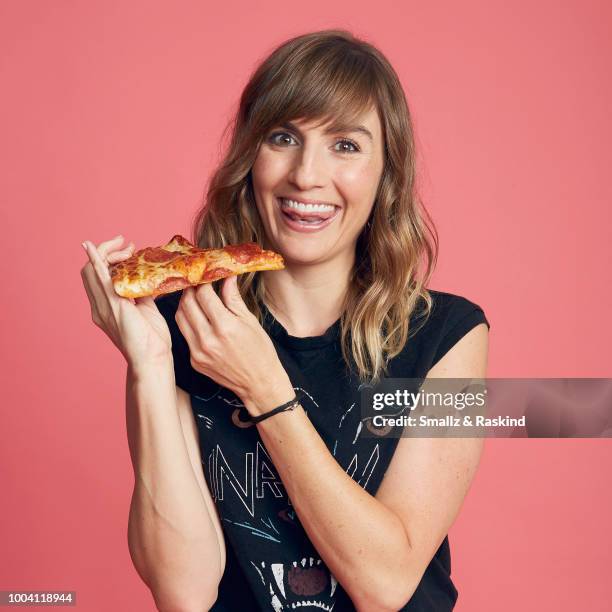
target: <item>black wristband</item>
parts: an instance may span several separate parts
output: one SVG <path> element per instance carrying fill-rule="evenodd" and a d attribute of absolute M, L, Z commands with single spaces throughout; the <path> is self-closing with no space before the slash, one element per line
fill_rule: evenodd
<path fill-rule="evenodd" d="M 257 416 L 249 418 L 252 423 L 257 423 L 275 414 L 286 411 L 295 409 L 299 405 L 300 401 L 297 395 L 291 400 L 277 407 L 272 410 Z"/>

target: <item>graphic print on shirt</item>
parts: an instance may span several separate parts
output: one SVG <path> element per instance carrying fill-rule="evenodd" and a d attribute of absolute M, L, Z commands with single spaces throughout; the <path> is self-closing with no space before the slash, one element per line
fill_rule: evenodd
<path fill-rule="evenodd" d="M 211 485 L 211 493 L 215 502 L 225 501 L 226 495 L 234 493 L 251 517 L 255 516 L 255 502 L 264 498 L 266 492 L 276 498 L 285 498 L 284 485 L 279 477 L 263 444 L 258 439 L 255 452 L 244 452 L 243 464 L 232 465 L 224 453 L 220 444 L 217 444 L 207 457 L 208 469 Z"/>
<path fill-rule="evenodd" d="M 263 590 L 272 610 L 277 611 L 304 608 L 332 611 L 338 583 L 310 541 L 291 503 L 284 485 L 253 423 L 247 421 L 249 415 L 241 401 L 225 388 L 218 387 L 205 396 L 192 396 L 194 409 L 200 428 L 205 476 L 227 536 L 235 548 L 242 551 L 245 562 L 241 564 L 253 589 Z M 331 453 L 345 472 L 363 488 L 367 488 L 380 459 L 379 440 L 365 440 L 359 436 L 363 426 L 358 403 L 352 401 L 347 408 L 325 413 L 336 418 L 326 420 L 324 439 Z M 325 410 L 307 389 L 295 386 L 303 408 L 313 423 Z"/>
<path fill-rule="evenodd" d="M 261 500 L 264 496 L 264 488 L 269 487 L 272 494 L 277 498 L 286 495 L 283 484 L 261 439 L 257 435 L 256 452 L 244 452 L 244 467 L 237 466 L 232 468 L 225 456 L 221 445 L 217 443 L 207 457 L 208 471 L 211 476 L 213 499 L 222 501 L 224 497 L 224 487 L 226 480 L 252 517 L 255 512 L 255 497 Z M 375 443 L 367 455 L 355 447 L 364 422 L 359 418 L 357 403 L 353 402 L 348 409 L 341 414 L 336 429 L 331 453 L 344 468 L 347 474 L 365 489 L 376 467 L 380 454 L 379 444 Z M 219 386 L 216 391 L 208 397 L 193 396 L 198 400 L 209 402 L 214 399 L 226 405 L 229 411 L 232 406 L 231 420 L 234 425 L 242 429 L 256 427 L 254 423 L 245 421 L 237 412 L 246 411 L 243 403 L 237 398 L 228 397 Z M 320 408 L 313 396 L 305 389 L 298 387 L 293 388 L 301 397 L 301 404 L 306 414 Z M 350 440 L 352 453 L 346 465 L 337 456 L 338 442 Z M 197 417 L 207 429 L 212 430 L 213 421 L 210 417 L 198 412 Z M 237 470 L 242 470 L 240 479 Z M 353 414 L 355 418 L 346 418 Z"/>
<path fill-rule="evenodd" d="M 262 583 L 269 592 L 271 609 L 276 612 L 293 609 L 310 607 L 331 612 L 335 604 L 332 599 L 338 583 L 335 578 L 324 565 L 321 559 L 316 557 L 309 557 L 289 563 L 273 563 L 263 561 L 258 564 L 251 561 L 252 565 L 258 573 Z"/>

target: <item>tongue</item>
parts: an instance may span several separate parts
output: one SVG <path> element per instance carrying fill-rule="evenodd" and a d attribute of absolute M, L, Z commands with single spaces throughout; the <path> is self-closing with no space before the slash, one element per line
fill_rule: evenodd
<path fill-rule="evenodd" d="M 324 220 L 329 217 L 323 217 L 316 215 L 302 215 L 298 212 L 294 210 L 290 209 L 284 209 L 283 212 L 289 216 L 294 220 L 315 222 L 313 221 L 319 222 Z"/>

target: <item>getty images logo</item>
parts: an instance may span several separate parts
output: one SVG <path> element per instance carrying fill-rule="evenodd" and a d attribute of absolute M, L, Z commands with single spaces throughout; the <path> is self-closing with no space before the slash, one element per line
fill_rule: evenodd
<path fill-rule="evenodd" d="M 413 392 L 406 389 L 397 389 L 393 392 L 378 392 L 372 394 L 372 408 L 376 411 L 380 411 L 386 408 L 408 408 L 412 411 L 420 407 L 451 407 L 457 410 L 462 410 L 467 407 L 481 407 L 485 405 L 486 401 L 486 389 L 478 392 L 464 393 L 466 392 L 427 392 L 421 389 L 417 392 Z"/>

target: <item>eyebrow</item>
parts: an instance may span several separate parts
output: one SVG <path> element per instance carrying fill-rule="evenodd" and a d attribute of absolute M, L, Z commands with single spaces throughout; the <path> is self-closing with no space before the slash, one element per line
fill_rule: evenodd
<path fill-rule="evenodd" d="M 374 139 L 371 133 L 368 129 L 361 125 L 350 125 L 341 124 L 329 127 L 325 131 L 326 134 L 341 132 L 356 133 L 360 133 L 366 135 L 372 142 Z M 282 124 L 281 127 L 283 128 L 292 130 L 301 135 L 301 131 L 291 122 L 289 121 Z"/>

